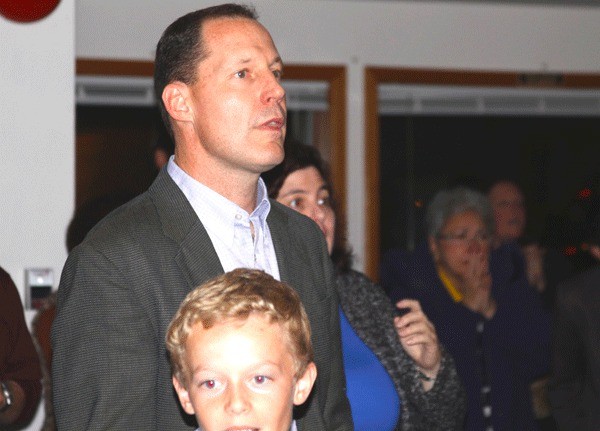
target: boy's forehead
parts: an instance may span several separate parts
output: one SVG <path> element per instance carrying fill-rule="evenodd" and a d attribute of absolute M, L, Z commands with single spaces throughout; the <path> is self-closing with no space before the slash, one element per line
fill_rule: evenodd
<path fill-rule="evenodd" d="M 270 363 L 284 367 L 293 366 L 295 359 L 288 332 L 280 322 L 272 322 L 269 316 L 263 313 L 253 313 L 246 318 L 228 318 L 218 322 L 206 329 L 199 321 L 193 326 L 186 343 L 186 354 L 187 360 L 193 373 L 205 368 L 236 369 L 253 366 L 262 363 Z"/>
<path fill-rule="evenodd" d="M 289 329 L 287 325 L 277 320 L 274 320 L 272 316 L 266 312 L 254 311 L 245 316 L 225 316 L 215 319 L 209 327 L 203 321 L 199 320 L 192 327 L 192 334 L 197 332 L 204 333 L 228 333 L 231 337 L 240 336 L 246 337 L 250 334 L 255 333 L 263 336 L 268 333 L 275 335 L 279 338 L 280 337 L 287 342 L 289 337 Z"/>

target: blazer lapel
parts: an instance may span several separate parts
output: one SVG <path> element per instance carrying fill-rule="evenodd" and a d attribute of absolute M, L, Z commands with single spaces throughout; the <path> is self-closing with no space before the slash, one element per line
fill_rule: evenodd
<path fill-rule="evenodd" d="M 199 219 L 197 223 L 192 229 L 181 244 L 180 250 L 175 259 L 181 270 L 185 275 L 191 290 L 209 279 L 224 273 L 224 271 L 217 254 L 207 233 Z"/>
<path fill-rule="evenodd" d="M 176 262 L 185 276 L 191 290 L 207 280 L 224 272 L 222 266 L 208 234 L 184 194 L 168 174 L 165 168 L 159 174 L 149 190 L 153 198 L 160 217 L 165 235 L 173 239 L 180 247 L 179 251 L 175 257 Z"/>
<path fill-rule="evenodd" d="M 289 218 L 284 209 L 275 201 L 271 200 L 271 210 L 268 217 L 268 223 L 272 238 L 279 269 L 280 276 L 281 280 L 299 289 L 303 284 L 302 280 L 306 279 L 306 268 L 310 266 L 310 261 L 306 253 L 306 248 L 299 245 L 294 236 L 289 235 L 290 230 L 288 225 Z"/>

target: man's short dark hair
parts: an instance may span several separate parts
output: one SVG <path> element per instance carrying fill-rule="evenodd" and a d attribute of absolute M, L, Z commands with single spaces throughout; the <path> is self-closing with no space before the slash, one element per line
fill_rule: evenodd
<path fill-rule="evenodd" d="M 167 129 L 172 137 L 173 133 L 168 114 L 162 100 L 162 92 L 169 83 L 176 81 L 180 81 L 188 85 L 193 85 L 197 81 L 196 67 L 208 54 L 201 38 L 202 24 L 208 20 L 222 18 L 245 18 L 257 21 L 257 14 L 252 7 L 239 4 L 228 3 L 201 9 L 187 14 L 179 18 L 167 27 L 163 33 L 157 45 L 154 68 L 154 90 L 161 115 Z"/>

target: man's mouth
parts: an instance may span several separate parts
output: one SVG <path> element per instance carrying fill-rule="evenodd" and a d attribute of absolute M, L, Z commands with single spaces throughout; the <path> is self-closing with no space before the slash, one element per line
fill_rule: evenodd
<path fill-rule="evenodd" d="M 239 427 L 235 426 L 237 427 L 231 427 L 226 429 L 226 431 L 259 431 L 259 428 L 251 427 L 244 427 L 246 426 Z"/>
<path fill-rule="evenodd" d="M 274 117 L 261 124 L 262 128 L 263 127 L 278 129 L 281 129 L 285 124 L 285 119 L 282 117 Z"/>

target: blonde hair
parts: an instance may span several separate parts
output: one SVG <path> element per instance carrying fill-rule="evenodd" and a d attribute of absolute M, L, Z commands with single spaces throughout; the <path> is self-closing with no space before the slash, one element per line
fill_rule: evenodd
<path fill-rule="evenodd" d="M 295 379 L 303 375 L 309 363 L 313 361 L 313 353 L 310 324 L 298 294 L 286 284 L 278 281 L 263 271 L 250 269 L 237 269 L 212 279 L 190 292 L 184 300 L 169 326 L 166 337 L 166 345 L 169 352 L 173 374 L 183 385 L 187 385 L 189 372 L 185 359 L 187 339 L 196 324 L 201 323 L 205 329 L 230 319 L 245 320 L 252 313 L 260 313 L 266 315 L 271 323 L 279 323 L 284 330 L 288 346 L 293 356 L 296 373 Z"/>

